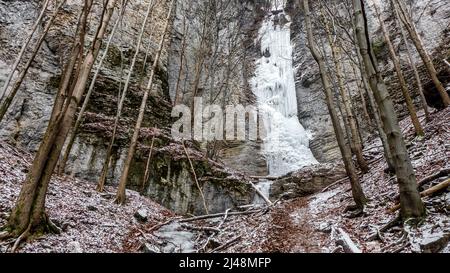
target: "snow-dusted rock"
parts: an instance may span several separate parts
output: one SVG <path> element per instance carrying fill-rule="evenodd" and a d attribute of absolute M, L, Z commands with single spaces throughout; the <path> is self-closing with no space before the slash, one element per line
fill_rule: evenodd
<path fill-rule="evenodd" d="M 134 215 L 134 216 L 138 221 L 142 222 L 146 222 L 148 219 L 148 213 L 146 209 L 142 208 L 138 210 L 137 210 Z"/>

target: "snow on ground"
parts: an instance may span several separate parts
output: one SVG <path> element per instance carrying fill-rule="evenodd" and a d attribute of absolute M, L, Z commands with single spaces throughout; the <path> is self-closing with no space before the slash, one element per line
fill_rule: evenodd
<path fill-rule="evenodd" d="M 229 248 L 227 252 L 237 251 L 242 252 L 262 251 L 267 252 L 331 252 L 336 250 L 336 245 L 331 233 L 335 229 L 341 229 L 347 233 L 356 246 L 364 252 L 434 252 L 443 248 L 442 252 L 449 252 L 449 245 L 445 246 L 450 236 L 450 193 L 447 191 L 436 196 L 424 198 L 427 209 L 427 218 L 417 226 L 395 227 L 381 233 L 382 240 L 378 239 L 368 240 L 381 226 L 396 218 L 397 214 L 387 211 L 397 203 L 398 188 L 394 178 L 382 171 L 387 167 L 382 158 L 382 148 L 379 139 L 375 139 L 366 145 L 365 155 L 371 159 L 371 168 L 369 173 L 363 175 L 361 179 L 362 186 L 366 195 L 370 199 L 362 217 L 354 217 L 349 213 L 344 212 L 345 208 L 353 203 L 348 181 L 344 181 L 325 192 L 280 202 L 269 213 L 262 215 L 252 215 L 233 220 L 230 224 L 225 225 L 228 233 L 244 235 L 239 243 Z M 400 124 L 405 135 L 409 151 L 418 181 L 445 168 L 450 168 L 450 149 L 448 141 L 450 137 L 450 109 L 433 113 L 433 120 L 425 125 L 426 137 L 422 139 L 415 138 L 411 123 L 409 119 L 402 120 Z M 442 177 L 425 186 L 422 191 L 448 178 Z M 246 236 L 249 231 L 253 231 L 254 237 Z"/>
<path fill-rule="evenodd" d="M 234 239 L 233 243 L 223 248 L 219 252 L 332 252 L 338 250 L 333 233 L 339 232 L 344 239 L 351 240 L 355 247 L 364 252 L 450 252 L 448 242 L 450 235 L 450 194 L 448 190 L 435 196 L 424 198 L 427 209 L 427 218 L 415 226 L 396 226 L 380 233 L 382 238 L 368 239 L 382 226 L 398 216 L 388 210 L 395 205 L 398 188 L 393 177 L 383 171 L 387 167 L 382 159 L 382 149 L 379 140 L 375 139 L 366 144 L 365 155 L 371 163 L 370 171 L 361 178 L 362 187 L 369 200 L 363 216 L 355 217 L 344 209 L 353 203 L 348 181 L 344 181 L 333 186 L 323 193 L 278 202 L 273 208 L 248 215 L 228 216 L 225 221 L 223 217 L 180 224 L 174 214 L 135 192 L 128 191 L 128 203 L 124 206 L 114 205 L 112 194 L 98 194 L 90 183 L 66 177 L 54 177 L 50 188 L 47 205 L 49 216 L 65 231 L 60 235 L 46 235 L 25 244 L 18 250 L 25 252 L 67 252 L 71 251 L 98 252 L 141 252 L 143 244 L 148 252 L 200 252 L 209 251 Z M 418 181 L 445 168 L 450 168 L 450 147 L 448 141 L 450 137 L 450 108 L 433 114 L 433 120 L 425 124 L 426 137 L 422 139 L 414 138 L 410 119 L 401 120 L 401 124 Z M 32 156 L 0 141 L 0 226 L 6 223 L 7 215 L 17 195 Z M 140 224 L 132 215 L 140 208 L 146 208 L 149 220 L 146 224 Z M 423 186 L 424 190 L 448 178 L 443 177 Z M 5 246 L 0 243 L 0 251 L 5 251 Z M 108 192 L 113 192 L 115 188 L 107 187 Z M 173 223 L 160 225 L 172 219 Z M 210 231 L 220 227 L 220 232 Z"/>
<path fill-rule="evenodd" d="M 35 239 L 21 246 L 19 252 L 121 252 L 133 252 L 138 251 L 141 244 L 136 244 L 134 249 L 126 248 L 128 240 L 140 241 L 139 235 L 130 232 L 134 229 L 145 228 L 164 221 L 168 218 L 174 216 L 172 212 L 133 191 L 127 191 L 127 203 L 123 206 L 114 204 L 115 187 L 106 187 L 106 193 L 98 193 L 92 183 L 68 177 L 62 177 L 54 176 L 51 182 L 47 198 L 46 209 L 50 217 L 64 231 L 59 235 L 49 234 Z M 4 142 L 0 142 L 0 227 L 5 224 L 9 213 L 19 193 L 21 183 L 24 179 L 29 165 L 32 159 L 31 155 L 23 151 L 13 147 Z M 148 212 L 148 224 L 140 224 L 133 215 L 140 207 Z M 0 244 L 0 252 L 6 251 L 6 245 Z"/>

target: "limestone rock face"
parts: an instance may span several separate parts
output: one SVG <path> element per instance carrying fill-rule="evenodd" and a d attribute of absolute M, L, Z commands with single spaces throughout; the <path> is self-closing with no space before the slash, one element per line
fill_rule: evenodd
<path fill-rule="evenodd" d="M 186 159 L 174 159 L 169 151 L 156 152 L 157 148 L 170 143 L 169 138 L 157 139 L 150 181 L 141 187 L 152 134 L 146 133 L 154 127 L 165 129 L 166 134 L 174 121 L 171 117 L 173 86 L 176 80 L 179 55 L 176 50 L 180 46 L 182 10 L 191 5 L 193 13 L 205 3 L 184 0 L 177 3 L 176 13 L 172 19 L 173 28 L 165 43 L 156 73 L 156 80 L 147 105 L 141 136 L 130 176 L 129 187 L 138 189 L 160 203 L 180 213 L 194 212 L 203 213 L 202 202 Z M 142 24 L 149 0 L 129 2 L 121 25 L 112 41 L 107 57 L 97 80 L 84 120 L 75 140 L 66 170 L 67 174 L 95 183 L 100 175 L 111 135 L 118 102 L 118 94 L 127 74 L 135 51 L 136 36 Z M 67 60 L 81 7 L 80 1 L 69 0 L 62 8 L 24 82 L 0 127 L 0 137 L 19 147 L 36 152 L 47 126 L 58 86 L 62 67 Z M 156 1 L 145 33 L 127 96 L 108 175 L 108 183 L 117 183 L 125 160 L 129 141 L 141 101 L 143 88 L 146 84 L 162 32 L 169 1 Z M 0 1 L 0 84 L 4 82 L 25 38 L 41 8 L 41 2 L 36 0 L 30 1 Z M 241 191 L 235 192 L 236 188 L 219 186 L 200 176 L 205 184 L 204 190 L 210 212 L 221 211 L 238 204 L 251 202 L 252 193 L 238 183 Z M 250 172 L 255 164 L 261 167 L 260 173 L 265 174 L 264 160 L 258 156 L 258 145 L 241 143 L 230 150 L 224 149 L 219 159 Z M 247 100 L 249 90 L 244 88 L 246 83 L 245 74 L 251 72 L 240 63 L 229 78 L 235 94 L 232 99 L 236 101 Z M 240 9 L 252 14 L 253 5 L 249 2 L 242 5 L 232 5 L 228 8 L 226 24 L 238 24 L 245 28 L 251 28 L 255 22 L 253 15 L 242 21 L 237 15 Z M 186 22 L 192 28 L 186 38 L 192 48 L 186 49 L 187 71 L 192 70 L 195 62 L 198 37 L 194 28 L 199 26 L 195 15 Z M 93 12 L 99 16 L 93 16 L 88 29 L 87 41 L 92 40 L 101 12 L 101 1 L 94 1 Z M 201 79 L 199 89 L 206 90 L 210 83 L 205 79 Z M 224 78 L 224 71 L 216 71 L 216 77 Z M 192 76 L 187 76 L 185 87 L 192 83 Z M 118 18 L 117 10 L 111 21 L 111 26 Z M 54 7 L 51 3 L 46 14 L 53 12 Z M 147 50 L 149 55 L 144 67 L 144 61 Z M 220 40 L 219 47 L 228 41 Z M 210 97 L 207 91 L 202 95 Z M 247 49 L 242 46 L 241 53 Z"/>
<path fill-rule="evenodd" d="M 326 106 L 318 68 L 309 51 L 303 25 L 304 17 L 298 6 L 298 1 L 288 1 L 289 11 L 293 20 L 291 37 L 295 47 L 294 60 L 299 118 L 303 126 L 313 134 L 310 143 L 311 151 L 320 162 L 333 162 L 341 157 L 334 135 L 333 129 Z M 448 18 L 450 6 L 446 5 L 442 6 L 439 1 L 431 1 L 419 0 L 414 2 L 414 20 L 420 18 L 417 28 L 428 50 L 433 56 L 434 62 L 443 82 L 448 84 L 447 72 L 442 59 L 450 57 L 449 33 Z M 405 75 L 417 109 L 420 109 L 420 102 L 413 73 L 408 64 L 405 45 L 400 44 L 401 38 L 400 33 L 394 29 L 395 25 L 392 18 L 388 2 L 377 1 L 378 5 L 382 4 L 383 17 L 393 36 L 394 45 L 399 48 Z M 381 50 L 377 57 L 380 65 L 380 71 L 384 72 L 385 80 L 388 86 L 390 94 L 394 100 L 397 113 L 400 117 L 404 117 L 408 114 L 395 72 L 386 50 Z M 415 53 L 414 58 L 424 85 L 424 91 L 428 104 L 433 107 L 440 107 L 439 96 L 423 66 L 419 55 Z M 348 82 L 354 106 L 359 110 L 356 112 L 360 127 L 363 129 L 363 138 L 367 138 L 374 129 L 370 127 L 362 114 L 361 106 L 361 99 L 356 89 L 355 81 Z M 373 42 L 378 43 L 383 40 L 379 24 L 371 8 L 367 8 L 369 29 Z M 352 74 L 352 67 L 344 67 L 348 74 Z M 371 6 L 373 1 L 367 1 L 367 6 Z M 326 37 L 323 37 L 322 41 L 326 41 Z M 367 105 L 369 112 L 371 106 Z"/>

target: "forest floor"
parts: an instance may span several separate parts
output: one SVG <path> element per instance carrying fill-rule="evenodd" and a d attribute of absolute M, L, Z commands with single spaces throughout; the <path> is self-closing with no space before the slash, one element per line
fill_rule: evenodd
<path fill-rule="evenodd" d="M 393 213 L 389 210 L 397 203 L 398 189 L 395 177 L 384 172 L 386 165 L 382 157 L 381 143 L 379 139 L 375 139 L 366 144 L 365 154 L 371 163 L 370 171 L 361 177 L 362 187 L 369 200 L 362 216 L 356 217 L 349 212 L 345 212 L 346 207 L 353 204 L 349 182 L 344 181 L 320 193 L 305 197 L 284 201 L 275 206 L 265 218 L 256 219 L 253 215 L 229 225 L 235 234 L 239 234 L 240 225 L 257 228 L 265 231 L 256 236 L 250 237 L 243 235 L 244 243 L 233 245 L 228 251 L 252 252 L 256 251 L 271 252 L 336 252 L 343 251 L 338 246 L 342 238 L 341 230 L 348 235 L 352 243 L 362 252 L 450 252 L 449 240 L 450 236 L 450 193 L 448 188 L 438 194 L 424 198 L 427 209 L 427 217 L 417 225 L 395 226 L 384 232 L 380 228 L 397 217 L 398 212 Z M 405 136 L 409 152 L 418 181 L 441 170 L 450 168 L 450 110 L 448 109 L 433 113 L 432 120 L 425 125 L 426 136 L 422 139 L 416 138 L 409 118 L 402 120 L 400 124 Z M 449 178 L 448 173 L 427 183 L 420 190 L 425 190 Z"/>
<path fill-rule="evenodd" d="M 114 204 L 114 188 L 108 186 L 105 193 L 98 193 L 92 183 L 64 176 L 54 176 L 50 185 L 47 201 L 47 211 L 50 217 L 62 230 L 61 234 L 51 234 L 33 238 L 19 247 L 18 252 L 212 252 L 340 252 L 349 250 L 367 252 L 450 252 L 448 244 L 450 237 L 450 194 L 448 189 L 434 196 L 424 198 L 427 209 L 427 217 L 416 226 L 396 226 L 380 232 L 382 226 L 396 218 L 398 213 L 389 211 L 397 202 L 398 189 L 394 177 L 384 172 L 386 166 L 382 158 L 382 148 L 378 138 L 365 144 L 365 155 L 371 164 L 370 172 L 361 176 L 362 187 L 369 201 L 362 215 L 356 216 L 344 210 L 353 203 L 348 180 L 341 181 L 319 193 L 304 197 L 280 201 L 270 208 L 255 205 L 239 209 L 246 215 L 224 215 L 220 217 L 182 222 L 177 215 L 133 191 L 127 191 L 127 203 L 123 206 Z M 409 119 L 402 120 L 401 124 L 418 181 L 441 170 L 450 168 L 450 109 L 432 113 L 433 119 L 425 125 L 426 136 L 420 139 L 415 136 Z M 0 226 L 6 224 L 9 213 L 16 199 L 33 155 L 0 141 Z M 425 184 L 421 191 L 448 179 L 448 173 Z M 0 252 L 7 252 L 12 242 L 0 242 Z M 136 214 L 138 210 L 147 219 L 143 222 Z"/>
<path fill-rule="evenodd" d="M 118 252 L 130 251 L 129 249 L 125 250 L 130 231 L 136 227 L 148 225 L 152 226 L 175 216 L 172 212 L 133 191 L 127 191 L 127 203 L 123 206 L 114 204 L 115 188 L 107 187 L 105 193 L 100 193 L 95 190 L 95 185 L 86 181 L 75 179 L 65 176 L 60 177 L 55 175 L 51 181 L 47 197 L 46 210 L 51 220 L 62 229 L 61 234 L 50 234 L 34 238 L 17 250 L 21 252 Z M 19 193 L 21 184 L 25 177 L 32 160 L 31 154 L 0 141 L 0 226 L 6 224 L 9 213 Z M 140 209 L 147 212 L 147 224 L 141 224 L 133 215 Z M 0 242 L 0 252 L 6 252 L 11 245 L 6 242 Z"/>

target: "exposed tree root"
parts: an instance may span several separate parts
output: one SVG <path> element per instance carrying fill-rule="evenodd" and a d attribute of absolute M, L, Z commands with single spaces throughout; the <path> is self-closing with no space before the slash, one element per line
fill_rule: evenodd
<path fill-rule="evenodd" d="M 0 231 L 0 241 L 5 240 L 11 237 L 11 236 L 10 232 L 6 231 L 2 231 L 1 233 Z"/>
<path fill-rule="evenodd" d="M 367 240 L 370 241 L 374 240 L 378 237 L 381 241 L 382 239 L 381 237 L 382 233 L 393 227 L 401 223 L 401 218 L 399 215 L 392 220 L 387 223 L 383 226 L 379 228 L 375 226 L 373 227 L 375 227 L 377 231 L 378 232 L 368 237 Z"/>
<path fill-rule="evenodd" d="M 26 230 L 16 239 L 14 244 L 11 250 L 12 253 L 15 253 L 21 242 L 25 240 L 29 237 L 31 228 L 31 224 L 29 224 Z"/>

